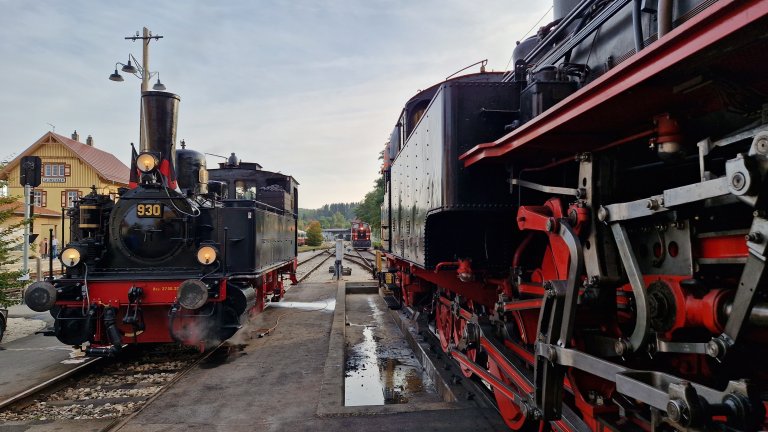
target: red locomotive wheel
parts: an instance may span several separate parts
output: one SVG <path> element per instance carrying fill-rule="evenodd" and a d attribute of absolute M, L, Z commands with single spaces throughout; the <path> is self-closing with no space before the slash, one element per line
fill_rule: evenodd
<path fill-rule="evenodd" d="M 510 399 L 494 389 L 494 395 L 496 399 L 499 411 L 506 424 L 513 430 L 523 430 L 527 424 L 525 414 L 512 399 Z M 501 372 L 498 366 L 490 357 L 488 360 L 488 369 L 491 374 L 498 378 L 510 387 L 515 388 L 515 387 Z"/>
<path fill-rule="evenodd" d="M 441 346 L 444 352 L 448 352 L 452 335 L 452 317 L 450 308 L 441 303 L 437 305 L 436 324 L 436 328 Z"/>

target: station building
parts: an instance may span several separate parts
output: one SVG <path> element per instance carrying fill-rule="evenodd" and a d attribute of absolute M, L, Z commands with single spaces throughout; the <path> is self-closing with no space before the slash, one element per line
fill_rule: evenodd
<path fill-rule="evenodd" d="M 0 170 L 0 180 L 8 181 L 7 192 L 8 196 L 23 197 L 24 188 L 20 183 L 20 159 L 25 156 L 38 156 L 42 159 L 41 185 L 33 189 L 32 196 L 34 219 L 31 233 L 38 234 L 35 244 L 39 245 L 44 238 L 48 238 L 50 246 L 49 230 L 53 229 L 59 243 L 59 251 L 69 240 L 69 220 L 61 216 L 81 197 L 89 193 L 94 186 L 101 193 L 117 196 L 118 188 L 128 186 L 130 169 L 112 154 L 95 147 L 93 138 L 88 136 L 85 143 L 80 142 L 80 138 L 76 130 L 70 138 L 51 132 L 45 134 Z M 21 220 L 24 214 L 23 198 L 19 198 L 19 202 L 9 206 L 18 217 L 10 222 Z"/>

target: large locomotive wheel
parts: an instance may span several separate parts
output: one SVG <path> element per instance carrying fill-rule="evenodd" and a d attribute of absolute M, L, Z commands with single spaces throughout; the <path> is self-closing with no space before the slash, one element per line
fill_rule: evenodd
<path fill-rule="evenodd" d="M 493 393 L 496 400 L 499 411 L 506 424 L 513 430 L 525 430 L 532 429 L 531 425 L 528 421 L 524 410 L 519 407 L 516 402 L 503 394 L 499 390 L 494 390 Z M 524 393 L 519 392 L 514 383 L 503 374 L 500 368 L 494 360 L 490 358 L 488 360 L 488 371 L 497 378 L 503 382 L 508 386 L 517 390 L 518 394 L 524 397 Z"/>
<path fill-rule="evenodd" d="M 436 329 L 442 350 L 447 353 L 449 352 L 452 335 L 453 331 L 452 332 L 453 322 L 452 313 L 450 307 L 440 302 L 438 302 L 436 310 Z"/>

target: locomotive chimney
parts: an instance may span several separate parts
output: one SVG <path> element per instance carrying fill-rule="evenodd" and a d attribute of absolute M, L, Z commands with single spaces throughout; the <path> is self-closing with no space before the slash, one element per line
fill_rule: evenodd
<path fill-rule="evenodd" d="M 146 141 L 146 151 L 156 154 L 160 162 L 159 170 L 167 180 L 166 186 L 176 189 L 176 150 L 175 145 L 178 109 L 180 99 L 178 95 L 167 92 L 155 91 L 144 91 L 142 95 L 144 126 Z"/>

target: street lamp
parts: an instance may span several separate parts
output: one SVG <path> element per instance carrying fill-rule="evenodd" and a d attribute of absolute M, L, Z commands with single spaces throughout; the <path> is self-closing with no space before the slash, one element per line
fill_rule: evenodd
<path fill-rule="evenodd" d="M 165 90 L 166 88 L 160 81 L 159 72 L 150 72 L 149 67 L 149 43 L 152 39 L 157 40 L 164 37 L 159 35 L 152 35 L 148 28 L 144 27 L 142 37 L 137 31 L 135 36 L 124 37 L 133 41 L 142 40 L 143 44 L 143 61 L 139 62 L 133 55 L 129 54 L 128 62 L 126 64 L 117 62 L 115 66 L 115 71 L 109 77 L 110 80 L 118 82 L 125 81 L 118 71 L 118 66 L 122 66 L 121 71 L 132 74 L 141 80 L 141 93 L 147 91 L 152 77 L 157 76 L 157 81 L 153 87 L 154 90 Z M 146 151 L 146 141 L 143 120 L 143 104 L 140 102 L 140 147 L 141 151 Z"/>
<path fill-rule="evenodd" d="M 161 91 L 165 91 L 166 90 L 166 86 L 160 82 L 160 75 L 158 71 L 157 73 L 157 82 L 152 86 L 153 90 Z"/>
<path fill-rule="evenodd" d="M 124 81 L 123 76 L 119 74 L 117 67 L 122 65 L 121 71 L 131 74 L 141 79 L 145 74 L 148 80 L 156 76 L 157 76 L 157 81 L 153 86 L 153 90 L 164 90 L 167 88 L 160 81 L 159 72 L 154 72 L 146 71 L 133 55 L 129 54 L 129 59 L 127 64 L 117 62 L 115 65 L 115 72 L 109 76 L 109 80 L 120 82 Z M 131 63 L 132 59 L 136 63 L 136 67 Z M 145 91 L 143 87 L 141 91 Z"/>

